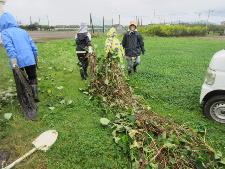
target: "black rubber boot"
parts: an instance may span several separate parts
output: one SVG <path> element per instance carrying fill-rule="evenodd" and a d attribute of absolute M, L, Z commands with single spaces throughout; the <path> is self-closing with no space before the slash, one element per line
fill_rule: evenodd
<path fill-rule="evenodd" d="M 131 75 L 132 74 L 132 70 L 128 70 L 128 75 Z"/>
<path fill-rule="evenodd" d="M 88 78 L 88 74 L 86 69 L 84 72 L 85 77 Z"/>
<path fill-rule="evenodd" d="M 87 74 L 88 66 L 88 60 L 85 60 L 83 67 L 84 77 L 85 75 L 85 81 L 88 77 L 88 72 Z"/>
<path fill-rule="evenodd" d="M 81 67 L 80 72 L 82 80 L 86 80 L 87 77 L 86 77 L 85 73 Z"/>
<path fill-rule="evenodd" d="M 38 95 L 38 89 L 37 85 L 31 85 L 33 95 L 35 102 L 39 102 L 40 101 Z"/>
<path fill-rule="evenodd" d="M 134 65 L 133 70 L 134 68 L 134 73 L 137 73 L 137 65 Z"/>
<path fill-rule="evenodd" d="M 139 65 L 135 64 L 134 63 L 133 70 L 135 74 L 137 71 L 137 66 Z"/>

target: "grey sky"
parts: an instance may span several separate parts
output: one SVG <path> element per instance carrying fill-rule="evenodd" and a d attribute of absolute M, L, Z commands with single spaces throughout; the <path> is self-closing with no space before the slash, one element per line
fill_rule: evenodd
<path fill-rule="evenodd" d="M 137 16 L 143 16 L 143 21 L 145 24 L 153 22 L 174 21 L 180 20 L 185 21 L 207 20 L 207 14 L 209 9 L 214 10 L 214 11 L 209 21 L 219 23 L 222 21 L 225 21 L 225 0 L 8 0 L 5 6 L 5 10 L 12 13 L 17 19 L 23 23 L 29 23 L 30 15 L 32 18 L 32 22 L 36 21 L 40 20 L 42 24 L 47 24 L 47 14 L 50 20 L 50 24 L 56 25 L 57 24 L 78 24 L 83 21 L 89 22 L 89 13 L 91 12 L 94 17 L 94 22 L 97 24 L 101 23 L 101 19 L 103 15 L 105 16 L 107 25 L 111 23 L 113 17 L 116 24 L 118 21 L 118 15 L 121 14 L 121 20 L 122 24 L 125 24 Z M 199 17 L 198 13 L 201 13 L 200 17 Z M 153 15 L 155 10 L 155 16 Z"/>

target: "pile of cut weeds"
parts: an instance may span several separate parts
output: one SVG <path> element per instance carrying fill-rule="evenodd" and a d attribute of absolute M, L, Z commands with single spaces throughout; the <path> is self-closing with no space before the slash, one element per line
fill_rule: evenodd
<path fill-rule="evenodd" d="M 95 76 L 91 81 L 89 93 L 102 98 L 102 102 L 108 106 L 115 114 L 115 120 L 112 122 L 104 122 L 104 125 L 110 126 L 113 130 L 112 134 L 115 142 L 129 154 L 132 168 L 170 168 L 177 169 L 194 168 L 192 169 L 201 168 L 224 168 L 225 164 L 225 160 L 223 157 L 221 152 L 216 151 L 205 142 L 205 133 L 201 134 L 195 132 L 189 128 L 178 124 L 164 118 L 151 111 L 149 107 L 145 105 L 143 100 L 136 96 L 134 96 L 131 88 L 128 84 L 122 67 L 117 59 L 107 58 L 98 63 L 98 69 Z"/>

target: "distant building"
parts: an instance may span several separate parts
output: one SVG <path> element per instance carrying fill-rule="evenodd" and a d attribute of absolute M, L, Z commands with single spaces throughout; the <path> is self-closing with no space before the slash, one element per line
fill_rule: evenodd
<path fill-rule="evenodd" d="M 220 24 L 225 26 L 225 21 L 221 22 L 222 23 Z"/>

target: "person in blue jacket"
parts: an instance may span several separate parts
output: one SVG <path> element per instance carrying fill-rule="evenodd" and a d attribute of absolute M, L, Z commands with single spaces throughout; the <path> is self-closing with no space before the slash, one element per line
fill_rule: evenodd
<path fill-rule="evenodd" d="M 19 27 L 15 19 L 11 14 L 7 13 L 3 13 L 0 18 L 0 28 L 3 46 L 5 48 L 10 60 L 12 69 L 18 67 L 23 71 L 25 71 L 28 77 L 29 83 L 31 85 L 33 94 L 35 101 L 39 101 L 38 97 L 37 80 L 36 66 L 38 61 L 38 51 L 36 46 L 32 39 L 27 32 Z"/>

